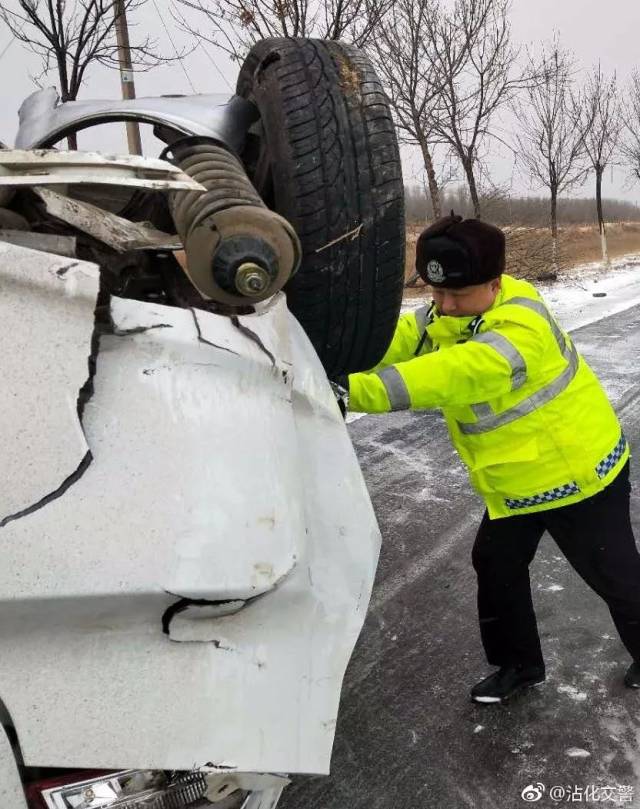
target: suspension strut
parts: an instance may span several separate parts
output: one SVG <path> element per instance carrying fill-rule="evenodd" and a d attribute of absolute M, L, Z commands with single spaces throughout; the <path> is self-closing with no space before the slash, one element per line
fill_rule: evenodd
<path fill-rule="evenodd" d="M 251 183 L 240 161 L 222 145 L 209 139 L 186 138 L 168 147 L 176 165 L 206 188 L 206 192 L 176 192 L 171 201 L 172 216 L 186 252 L 187 264 L 186 272 L 194 285 L 205 298 L 231 306 L 241 306 L 262 301 L 279 291 L 298 268 L 301 256 L 301 247 L 297 235 L 289 222 L 266 206 Z"/>

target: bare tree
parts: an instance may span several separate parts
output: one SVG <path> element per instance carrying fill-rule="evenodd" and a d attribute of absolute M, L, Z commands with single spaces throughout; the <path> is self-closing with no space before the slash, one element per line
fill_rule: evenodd
<path fill-rule="evenodd" d="M 531 85 L 531 76 L 516 69 L 519 51 L 512 46 L 509 18 L 510 0 L 456 0 L 453 11 L 437 16 L 430 28 L 430 41 L 427 51 L 429 67 L 441 89 L 431 117 L 431 130 L 438 141 L 447 145 L 455 154 L 461 163 L 469 189 L 475 215 L 480 218 L 481 206 L 478 179 L 482 150 L 488 139 L 499 137 L 495 124 L 497 113 L 512 100 L 519 89 Z"/>
<path fill-rule="evenodd" d="M 599 63 L 587 80 L 583 95 L 581 128 L 585 131 L 585 150 L 595 173 L 596 185 L 596 204 L 598 223 L 601 240 L 603 261 L 608 265 L 610 264 L 607 247 L 606 232 L 602 201 L 602 180 L 605 170 L 610 163 L 618 144 L 622 128 L 622 117 L 618 98 L 616 77 L 615 72 L 610 78 L 604 77 Z"/>
<path fill-rule="evenodd" d="M 562 49 L 557 40 L 553 44 L 551 53 L 543 53 L 541 61 L 536 64 L 530 56 L 532 67 L 543 79 L 529 86 L 525 99 L 515 105 L 515 111 L 518 121 L 519 133 L 516 137 L 518 156 L 527 172 L 536 184 L 547 188 L 550 195 L 550 226 L 552 238 L 552 260 L 555 271 L 557 267 L 558 251 L 557 204 L 559 195 L 583 181 L 587 170 L 585 162 L 585 129 L 591 122 L 584 122 L 579 103 L 574 94 L 574 63 L 571 53 Z"/>
<path fill-rule="evenodd" d="M 181 5 L 201 16 L 197 23 L 188 21 L 182 13 L 178 13 L 177 18 L 180 25 L 196 38 L 210 42 L 237 61 L 241 61 L 254 43 L 258 40 L 271 37 L 317 37 L 323 39 L 343 39 L 361 47 L 365 44 L 389 7 L 393 5 L 394 0 L 174 0 Z"/>
<path fill-rule="evenodd" d="M 395 114 L 401 140 L 406 143 L 420 146 L 434 217 L 439 218 L 442 214 L 440 198 L 440 186 L 433 161 L 433 149 L 438 140 L 433 131 L 434 112 L 443 89 L 443 77 L 435 74 L 431 66 L 435 58 L 428 53 L 433 31 L 441 12 L 436 0 L 396 0 L 385 16 L 383 23 L 374 28 L 368 47 Z M 461 47 L 449 60 L 448 70 L 456 75 L 462 68 L 466 51 Z"/>
<path fill-rule="evenodd" d="M 633 176 L 636 180 L 640 180 L 640 71 L 635 71 L 632 75 L 622 112 L 624 131 L 624 136 L 620 144 L 621 151 L 626 162 L 630 168 Z"/>
<path fill-rule="evenodd" d="M 58 78 L 61 101 L 76 100 L 88 71 L 96 63 L 113 69 L 119 66 L 115 29 L 114 0 L 43 0 L 15 0 L 11 2 L 0 2 L 0 17 L 8 27 L 14 37 L 41 59 L 41 71 L 36 81 L 55 70 Z M 155 43 L 146 35 L 141 41 L 130 45 L 133 70 L 147 70 L 167 59 L 158 56 Z M 148 0 L 124 0 L 123 5 L 125 13 L 137 10 Z M 78 148 L 74 134 L 69 137 L 69 148 Z"/>

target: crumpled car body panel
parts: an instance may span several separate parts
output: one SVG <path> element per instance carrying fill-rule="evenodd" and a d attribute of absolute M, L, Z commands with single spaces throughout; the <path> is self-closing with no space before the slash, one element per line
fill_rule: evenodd
<path fill-rule="evenodd" d="M 381 538 L 351 443 L 316 353 L 281 295 L 237 320 L 209 313 L 112 298 L 111 327 L 97 339 L 92 332 L 98 269 L 85 264 L 6 245 L 0 253 L 0 322 L 13 324 L 3 343 L 17 346 L 4 383 L 21 401 L 0 424 L 0 442 L 11 449 L 13 467 L 34 470 L 17 477 L 4 496 L 0 575 L 0 661 L 0 698 L 14 720 L 26 765 L 93 768 L 234 769 L 240 772 L 328 773 L 343 674 L 366 614 Z M 86 381 L 89 354 L 96 371 L 81 400 L 82 427 L 77 417 L 78 391 Z"/>
<path fill-rule="evenodd" d="M 33 149 L 52 146 L 69 133 L 103 123 L 132 120 L 168 128 L 182 134 L 212 138 L 219 141 L 234 151 L 240 151 L 247 129 L 258 116 L 255 106 L 241 97 L 218 94 L 207 94 L 187 96 L 166 96 L 125 100 L 84 100 L 60 103 L 57 89 L 50 87 L 33 92 L 23 103 L 19 111 L 19 126 L 15 146 L 21 149 Z"/>

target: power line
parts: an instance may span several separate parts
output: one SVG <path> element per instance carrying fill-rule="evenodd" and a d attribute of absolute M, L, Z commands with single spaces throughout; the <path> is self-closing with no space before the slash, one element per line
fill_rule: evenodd
<path fill-rule="evenodd" d="M 156 0 L 153 0 L 154 6 L 166 33 L 173 48 L 176 56 L 193 93 L 196 94 L 197 92 L 189 75 L 184 64 L 184 60 L 182 56 L 180 56 L 172 36 L 162 16 L 157 4 Z"/>
<path fill-rule="evenodd" d="M 16 38 L 12 37 L 0 53 L 0 60 L 3 58 L 13 43 L 14 43 L 15 39 Z"/>
<path fill-rule="evenodd" d="M 217 64 L 213 57 L 205 47 L 202 39 L 198 39 L 197 47 L 201 48 L 201 49 L 207 57 L 215 69 L 227 86 L 229 90 L 233 93 L 235 92 L 229 81 Z M 175 0 L 172 0 L 173 11 L 179 16 L 186 29 L 190 30 L 183 14 L 179 10 L 175 4 Z"/>
<path fill-rule="evenodd" d="M 8 42 L 0 53 L 0 60 L 3 58 L 9 49 L 16 40 L 16 36 L 12 36 Z M 18 32 L 19 34 L 23 31 L 27 24 L 28 20 L 24 19 L 23 23 Z"/>
<path fill-rule="evenodd" d="M 235 92 L 229 81 L 217 64 L 211 55 L 204 46 L 204 44 L 200 40 L 199 45 L 227 86 L 229 90 L 233 93 Z"/>

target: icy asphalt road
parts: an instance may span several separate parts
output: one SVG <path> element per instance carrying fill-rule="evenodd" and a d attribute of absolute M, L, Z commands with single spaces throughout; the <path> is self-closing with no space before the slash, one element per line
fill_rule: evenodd
<path fill-rule="evenodd" d="M 503 706 L 476 706 L 468 700 L 468 689 L 487 672 L 476 624 L 474 575 L 469 554 L 483 506 L 470 490 L 465 471 L 451 448 L 442 419 L 433 413 L 367 416 L 349 426 L 381 527 L 384 545 L 368 617 L 345 679 L 330 778 L 295 782 L 283 796 L 283 809 L 516 809 L 527 805 L 520 795 L 528 784 L 543 784 L 544 796 L 532 805 L 546 808 L 572 805 L 640 807 L 640 691 L 626 690 L 620 682 L 629 659 L 618 639 L 606 607 L 574 573 L 549 536 L 544 537 L 532 568 L 532 586 L 548 673 L 547 684 Z M 632 516 L 640 545 L 640 306 L 636 306 L 573 332 L 574 341 L 601 378 L 615 405 L 635 454 L 631 467 L 633 487 Z M 620 787 L 634 788 L 630 801 Z M 612 787 L 598 792 L 593 787 Z"/>

